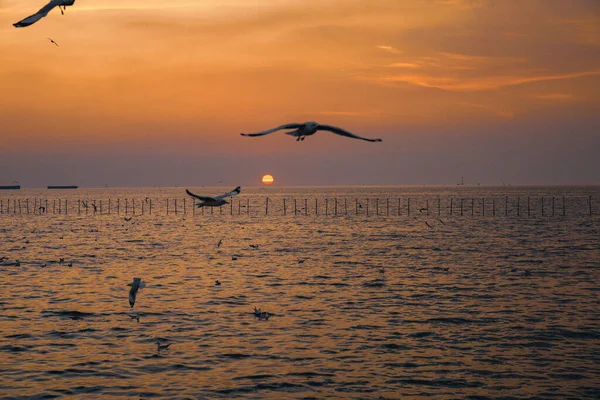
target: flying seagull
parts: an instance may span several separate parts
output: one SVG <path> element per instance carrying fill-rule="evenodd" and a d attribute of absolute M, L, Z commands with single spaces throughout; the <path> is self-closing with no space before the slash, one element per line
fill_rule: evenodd
<path fill-rule="evenodd" d="M 328 125 L 323 125 L 313 121 L 310 122 L 285 124 L 269 130 L 255 133 L 241 133 L 242 136 L 246 136 L 253 137 L 266 135 L 281 130 L 294 129 L 285 133 L 287 134 L 296 137 L 296 141 L 303 141 L 306 137 L 314 134 L 320 130 L 328 131 L 339 135 L 351 138 L 359 139 L 371 142 L 381 142 L 381 139 L 372 139 L 361 137 L 337 127 Z"/>
<path fill-rule="evenodd" d="M 220 206 L 229 203 L 223 199 L 234 196 L 241 192 L 240 185 L 232 191 L 219 196 L 212 197 L 204 196 L 200 196 L 193 193 L 186 189 L 186 193 L 190 196 L 200 200 L 200 203 L 197 204 L 197 207 L 201 207 L 205 206 L 214 207 Z"/>
<path fill-rule="evenodd" d="M 50 38 L 47 38 L 50 42 L 54 44 L 58 47 L 60 46 L 52 39 Z"/>
<path fill-rule="evenodd" d="M 141 282 L 141 278 L 133 278 L 133 282 L 128 284 L 127 285 L 127 286 L 131 286 L 131 288 L 129 292 L 129 303 L 131 308 L 134 306 L 138 290 L 143 288 L 146 287 L 146 283 L 142 281 Z"/>
<path fill-rule="evenodd" d="M 47 15 L 54 7 L 58 6 L 64 16 L 64 9 L 68 6 L 72 6 L 76 0 L 49 0 L 51 1 L 34 14 L 12 25 L 18 28 L 21 27 L 26 27 L 36 22 Z"/>

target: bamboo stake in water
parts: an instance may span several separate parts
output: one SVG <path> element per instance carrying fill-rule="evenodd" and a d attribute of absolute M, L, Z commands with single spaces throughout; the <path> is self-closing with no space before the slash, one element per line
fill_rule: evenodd
<path fill-rule="evenodd" d="M 268 213 L 268 207 L 269 203 L 269 199 L 267 196 L 265 206 L 265 214 L 267 217 Z"/>
<path fill-rule="evenodd" d="M 544 216 L 544 198 L 542 195 L 541 200 L 541 215 Z"/>
<path fill-rule="evenodd" d="M 325 214 L 327 217 L 328 213 L 328 198 L 326 198 L 325 201 Z"/>
<path fill-rule="evenodd" d="M 304 200 L 305 205 L 304 205 L 305 207 L 305 215 L 308 215 L 308 202 L 306 198 L 304 199 L 305 201 Z"/>
<path fill-rule="evenodd" d="M 566 214 L 565 200 L 565 196 L 563 196 L 562 201 L 563 216 L 567 215 Z"/>
<path fill-rule="evenodd" d="M 283 207 L 284 217 L 286 214 L 286 200 L 284 197 L 283 202 Z"/>

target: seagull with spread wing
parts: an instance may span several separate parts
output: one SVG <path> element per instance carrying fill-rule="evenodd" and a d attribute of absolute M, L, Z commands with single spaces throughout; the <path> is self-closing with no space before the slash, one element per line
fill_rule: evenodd
<path fill-rule="evenodd" d="M 239 194 L 241 191 L 240 185 L 233 190 L 229 192 L 219 196 L 210 197 L 208 196 L 200 196 L 193 193 L 186 189 L 186 193 L 191 196 L 201 201 L 197 203 L 197 207 L 209 206 L 210 207 L 216 207 L 229 203 L 223 199 L 234 196 Z"/>
<path fill-rule="evenodd" d="M 139 278 L 135 277 L 137 278 L 133 278 L 133 282 L 126 285 L 131 287 L 130 291 L 129 292 L 129 304 L 132 309 L 135 303 L 137 294 L 139 289 L 142 289 L 146 287 L 146 283 Z"/>
<path fill-rule="evenodd" d="M 54 7 L 58 6 L 64 16 L 64 11 L 67 6 L 72 6 L 76 0 L 49 0 L 51 1 L 34 14 L 12 25 L 18 28 L 21 27 L 26 27 L 36 22 L 47 15 Z"/>
<path fill-rule="evenodd" d="M 316 122 L 312 121 L 311 122 L 286 124 L 269 130 L 255 133 L 241 133 L 242 136 L 254 137 L 266 135 L 280 130 L 293 129 L 290 131 L 286 132 L 286 134 L 296 137 L 296 141 L 303 141 L 306 137 L 315 134 L 318 130 L 327 131 L 343 136 L 356 139 L 359 139 L 371 142 L 381 142 L 382 140 L 378 138 L 376 139 L 372 139 L 361 137 L 337 127 L 333 126 L 320 124 Z"/>

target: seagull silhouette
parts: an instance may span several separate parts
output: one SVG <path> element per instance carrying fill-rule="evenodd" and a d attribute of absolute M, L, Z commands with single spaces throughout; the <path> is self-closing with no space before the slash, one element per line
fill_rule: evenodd
<path fill-rule="evenodd" d="M 238 195 L 241 191 L 241 187 L 239 186 L 233 190 L 222 195 L 211 197 L 207 196 L 203 196 L 197 195 L 193 193 L 186 189 L 186 193 L 190 196 L 200 200 L 200 202 L 196 204 L 198 208 L 199 207 L 207 206 L 210 207 L 216 207 L 229 203 L 224 198 L 231 197 Z"/>
<path fill-rule="evenodd" d="M 59 47 L 58 43 L 53 40 L 54 39 L 48 38 L 47 38 L 50 42 L 54 44 L 58 47 Z"/>
<path fill-rule="evenodd" d="M 144 288 L 147 284 L 140 279 L 142 278 L 133 278 L 133 282 L 128 284 L 127 285 L 127 286 L 131 286 L 131 288 L 129 292 L 129 304 L 132 309 L 134 305 L 136 300 L 136 297 L 138 290 Z"/>
<path fill-rule="evenodd" d="M 293 129 L 290 131 L 286 132 L 286 134 L 296 137 L 296 141 L 303 141 L 306 137 L 314 134 L 318 131 L 328 131 L 338 135 L 356 139 L 359 139 L 371 142 L 381 142 L 382 140 L 378 138 L 374 139 L 365 138 L 354 134 L 335 126 L 320 124 L 311 120 L 310 122 L 300 123 L 293 123 L 287 124 L 271 129 L 255 133 L 241 133 L 242 136 L 254 137 L 266 135 L 280 130 Z"/>
<path fill-rule="evenodd" d="M 52 0 L 42 8 L 35 13 L 12 25 L 18 28 L 25 27 L 31 25 L 47 15 L 54 7 L 58 6 L 62 14 L 64 15 L 64 11 L 66 8 L 66 6 L 72 6 L 76 0 Z"/>
<path fill-rule="evenodd" d="M 157 352 L 159 352 L 168 348 L 171 344 L 172 343 L 166 343 L 168 344 L 161 345 L 160 341 L 157 340 Z"/>

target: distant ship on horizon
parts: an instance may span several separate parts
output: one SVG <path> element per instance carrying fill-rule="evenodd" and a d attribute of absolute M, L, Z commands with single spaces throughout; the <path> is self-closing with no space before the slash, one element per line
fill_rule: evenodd
<path fill-rule="evenodd" d="M 19 185 L 6 185 L 4 186 L 0 186 L 0 190 L 17 190 L 21 188 L 21 186 Z"/>
<path fill-rule="evenodd" d="M 58 185 L 55 185 L 51 186 L 47 186 L 47 189 L 77 189 L 78 187 L 79 186 L 73 185 L 62 185 L 64 186 Z"/>

